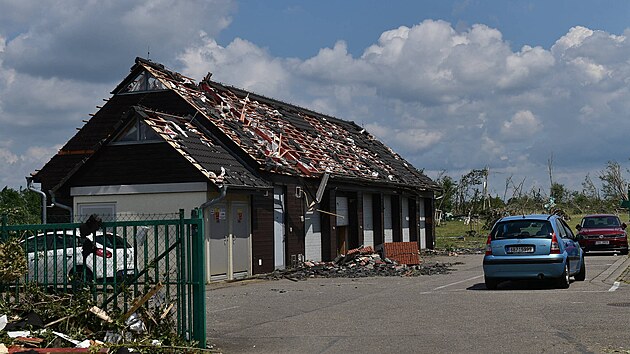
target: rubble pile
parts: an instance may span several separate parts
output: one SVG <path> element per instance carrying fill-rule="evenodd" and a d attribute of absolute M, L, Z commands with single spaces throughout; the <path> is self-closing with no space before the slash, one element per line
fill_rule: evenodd
<path fill-rule="evenodd" d="M 452 266 L 459 263 L 444 263 L 436 262 L 413 265 L 400 264 L 387 258 L 383 258 L 370 247 L 366 247 L 349 251 L 346 255 L 338 256 L 333 262 L 316 262 L 306 261 L 293 268 L 283 270 L 279 270 L 257 277 L 270 280 L 286 279 L 295 281 L 318 277 L 325 278 L 352 278 L 386 276 L 415 276 L 444 274 L 448 273 L 452 270 Z"/>

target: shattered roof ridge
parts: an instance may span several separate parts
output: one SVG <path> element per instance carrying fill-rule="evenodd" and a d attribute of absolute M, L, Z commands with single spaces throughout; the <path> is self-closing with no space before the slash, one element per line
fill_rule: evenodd
<path fill-rule="evenodd" d="M 250 100 L 257 100 L 256 97 L 275 103 L 295 108 L 299 111 L 310 114 L 345 123 L 349 123 L 361 129 L 366 129 L 360 126 L 355 122 L 350 120 L 347 120 L 331 115 L 315 111 L 309 108 L 304 107 L 294 104 L 283 101 L 282 100 L 267 96 L 228 84 L 218 81 L 213 80 L 209 80 L 210 84 L 220 85 L 226 89 L 239 91 L 245 95 L 249 94 L 254 96 L 253 99 L 250 95 Z"/>

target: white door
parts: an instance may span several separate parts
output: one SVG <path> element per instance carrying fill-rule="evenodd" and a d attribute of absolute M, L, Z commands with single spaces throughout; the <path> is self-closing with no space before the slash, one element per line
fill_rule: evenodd
<path fill-rule="evenodd" d="M 424 203 L 424 199 L 420 199 L 418 205 L 418 212 L 419 230 L 420 248 L 423 249 L 427 248 L 426 235 L 426 223 Z"/>
<path fill-rule="evenodd" d="M 208 261 L 208 276 L 214 280 L 227 277 L 228 269 L 228 257 L 229 225 L 227 217 L 227 204 L 223 203 L 219 203 L 206 209 L 206 215 L 205 219 L 208 226 L 207 244 L 209 249 L 207 253 L 209 257 Z"/>
<path fill-rule="evenodd" d="M 393 233 L 392 218 L 392 214 L 391 195 L 385 195 L 383 200 L 384 224 L 384 242 L 393 242 Z"/>
<path fill-rule="evenodd" d="M 284 217 L 284 192 L 282 187 L 274 187 L 274 261 L 275 269 L 285 269 L 285 240 Z"/>
<path fill-rule="evenodd" d="M 409 204 L 409 199 L 405 197 L 402 197 L 402 241 L 405 242 L 409 242 L 410 240 L 410 227 Z"/>
<path fill-rule="evenodd" d="M 365 193 L 363 196 L 363 218 L 364 246 L 374 246 L 374 238 L 373 215 L 373 204 L 372 195 Z"/>
<path fill-rule="evenodd" d="M 240 277 L 248 275 L 250 267 L 250 252 L 249 209 L 247 203 L 241 203 L 236 202 L 231 203 L 230 214 L 232 241 L 232 256 L 234 277 Z"/>
<path fill-rule="evenodd" d="M 321 239 L 321 226 L 320 213 L 317 211 L 305 212 L 305 227 L 306 231 L 305 236 L 305 259 L 313 261 L 321 261 L 322 248 Z"/>

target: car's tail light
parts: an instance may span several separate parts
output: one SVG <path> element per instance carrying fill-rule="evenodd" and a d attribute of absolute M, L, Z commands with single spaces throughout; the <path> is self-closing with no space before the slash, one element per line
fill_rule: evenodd
<path fill-rule="evenodd" d="M 112 254 L 110 251 L 102 249 L 103 248 L 99 248 L 95 250 L 95 254 L 100 257 L 109 258 L 113 257 L 112 256 Z"/>
<path fill-rule="evenodd" d="M 491 234 L 489 234 L 487 239 L 486 246 L 485 255 L 492 255 L 491 238 Z"/>
<path fill-rule="evenodd" d="M 555 231 L 552 235 L 551 245 L 550 254 L 561 254 L 559 244 L 557 240 L 557 235 L 556 237 Z"/>

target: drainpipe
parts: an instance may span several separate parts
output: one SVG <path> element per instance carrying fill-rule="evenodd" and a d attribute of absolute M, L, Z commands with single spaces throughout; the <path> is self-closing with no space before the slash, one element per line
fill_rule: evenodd
<path fill-rule="evenodd" d="M 51 197 L 51 202 L 53 207 L 55 206 L 63 209 L 69 211 L 70 215 L 70 222 L 73 223 L 74 221 L 73 211 L 72 207 L 62 204 L 56 201 L 56 198 L 54 192 L 51 190 L 48 191 Z"/>
<path fill-rule="evenodd" d="M 223 184 L 220 189 L 220 195 L 211 200 L 207 201 L 200 206 L 201 211 L 203 214 L 204 209 L 213 205 L 225 198 L 227 191 L 227 185 Z"/>
<path fill-rule="evenodd" d="M 32 191 L 36 192 L 42 196 L 42 223 L 45 224 L 47 223 L 47 197 L 46 193 L 33 187 L 33 178 L 31 177 L 26 177 L 27 183 L 27 188 Z"/>

